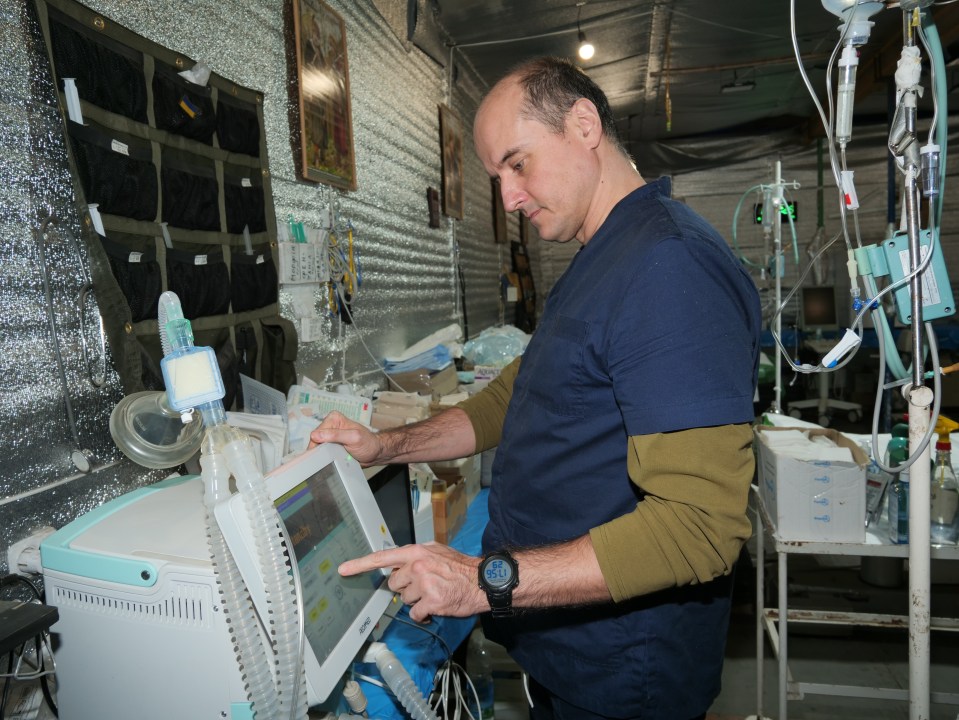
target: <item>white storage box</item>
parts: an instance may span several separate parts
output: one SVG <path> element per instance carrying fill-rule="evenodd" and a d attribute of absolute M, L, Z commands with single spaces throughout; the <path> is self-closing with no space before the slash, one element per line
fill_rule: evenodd
<path fill-rule="evenodd" d="M 865 538 L 865 472 L 869 459 L 858 445 L 837 431 L 823 428 L 808 429 L 810 436 L 825 435 L 839 446 L 850 450 L 856 462 L 828 460 L 801 460 L 776 452 L 766 441 L 771 433 L 796 432 L 796 428 L 756 427 L 760 498 L 773 525 L 776 536 L 785 541 L 863 542 Z"/>

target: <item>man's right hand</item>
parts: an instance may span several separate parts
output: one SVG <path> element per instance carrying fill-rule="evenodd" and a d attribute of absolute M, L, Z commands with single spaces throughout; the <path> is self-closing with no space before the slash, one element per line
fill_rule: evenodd
<path fill-rule="evenodd" d="M 336 411 L 331 411 L 311 434 L 310 447 L 329 442 L 337 443 L 343 446 L 361 465 L 366 466 L 377 464 L 382 453 L 382 445 L 376 435 L 363 425 L 348 418 Z"/>

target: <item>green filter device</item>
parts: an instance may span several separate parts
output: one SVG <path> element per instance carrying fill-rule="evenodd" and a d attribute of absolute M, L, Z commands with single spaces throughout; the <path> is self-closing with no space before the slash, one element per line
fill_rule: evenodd
<path fill-rule="evenodd" d="M 955 314 L 955 306 L 951 286 L 943 257 L 941 245 L 938 237 L 932 251 L 933 255 L 930 263 L 921 275 L 922 309 L 923 321 L 929 321 Z M 910 270 L 910 264 L 908 236 L 904 233 L 898 233 L 890 239 L 883 242 L 882 246 L 891 281 L 896 282 L 907 276 Z M 899 320 L 904 324 L 910 324 L 912 319 L 910 283 L 906 283 L 894 292 Z M 920 249 L 923 260 L 928 255 L 931 243 L 931 231 L 927 229 L 920 232 Z"/>

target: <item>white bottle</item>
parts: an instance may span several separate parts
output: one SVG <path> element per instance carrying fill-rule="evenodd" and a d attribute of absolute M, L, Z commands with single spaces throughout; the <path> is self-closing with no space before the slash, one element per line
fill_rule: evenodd
<path fill-rule="evenodd" d="M 945 440 L 941 439 L 936 443 L 936 456 L 932 472 L 930 500 L 931 506 L 930 510 L 931 540 L 933 544 L 956 544 L 959 533 L 959 484 L 951 462 L 951 445 L 947 435 Z"/>

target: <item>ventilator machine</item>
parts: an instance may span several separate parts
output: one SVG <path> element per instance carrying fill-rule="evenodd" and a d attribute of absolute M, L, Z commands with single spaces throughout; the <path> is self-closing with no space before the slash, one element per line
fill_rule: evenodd
<path fill-rule="evenodd" d="M 203 421 L 201 476 L 172 477 L 110 501 L 60 529 L 40 546 L 48 602 L 58 608 L 56 659 L 60 716 L 63 720 L 126 717 L 240 719 L 306 718 L 307 708 L 325 701 L 337 690 L 392 598 L 383 570 L 342 578 L 336 569 L 343 561 L 394 545 L 359 463 L 338 445 L 321 445 L 263 476 L 256 466 L 250 442 L 241 432 L 226 424 L 222 383 L 213 350 L 194 346 L 192 332 L 174 293 L 163 293 L 159 313 L 169 411 L 182 417 L 183 435 L 192 437 L 197 412 Z M 404 669 L 384 646 L 372 654 L 388 684 L 415 718 L 435 717 Z"/>

